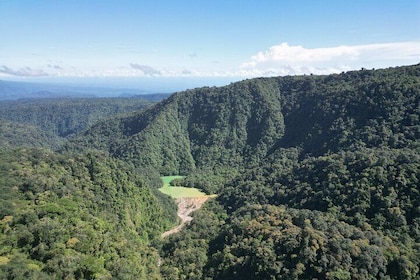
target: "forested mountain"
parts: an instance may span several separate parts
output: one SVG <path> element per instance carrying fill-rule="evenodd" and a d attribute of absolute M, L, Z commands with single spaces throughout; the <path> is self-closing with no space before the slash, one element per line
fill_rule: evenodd
<path fill-rule="evenodd" d="M 3 187 L 0 245 L 0 272 L 4 278 L 43 277 L 61 278 L 178 279 L 418 279 L 420 260 L 420 65 L 378 70 L 363 70 L 325 76 L 297 76 L 250 79 L 223 87 L 199 88 L 177 93 L 145 110 L 124 116 L 106 119 L 77 134 L 57 153 L 36 150 L 4 151 L 1 156 Z M 181 184 L 219 194 L 196 213 L 192 222 L 180 232 L 162 240 L 158 235 L 174 221 L 174 204 L 156 192 L 160 175 L 186 175 Z M 47 234 L 47 229 L 57 234 Z"/>
<path fill-rule="evenodd" d="M 8 150 L 17 147 L 37 147 L 48 148 L 57 147 L 63 144 L 63 139 L 52 133 L 51 132 L 43 131 L 40 127 L 33 125 L 15 122 L 6 121 L 0 118 L 0 150 Z"/>
<path fill-rule="evenodd" d="M 266 158 L 259 164 L 222 183 L 218 187 L 219 196 L 214 203 L 198 213 L 188 229 L 164 243 L 160 253 L 165 258 L 160 272 L 168 279 L 418 279 L 420 260 L 420 149 L 419 145 L 420 117 L 420 66 L 371 71 L 366 70 L 322 77 L 290 77 L 258 80 L 267 84 L 278 83 L 284 123 L 284 136 L 275 143 Z M 203 177 L 190 176 L 185 179 L 186 184 L 203 186 L 212 190 L 218 181 L 207 175 Z"/>
<path fill-rule="evenodd" d="M 21 150 L 0 153 L 0 190 L 2 194 L 0 200 L 0 279 L 158 279 L 160 274 L 157 265 L 159 257 L 157 251 L 149 244 L 155 239 L 160 237 L 160 233 L 174 223 L 174 204 L 167 198 L 160 195 L 158 200 L 156 188 L 160 186 L 159 177 L 156 185 L 150 173 L 144 174 L 139 170 L 134 171 L 123 162 L 109 158 L 98 153 L 83 154 L 75 156 L 57 154 L 43 150 Z"/>
<path fill-rule="evenodd" d="M 5 143 L 2 147 L 16 146 L 23 147 L 43 147 L 58 148 L 66 139 L 103 119 L 107 119 L 119 115 L 125 115 L 143 110 L 168 96 L 157 94 L 153 94 L 140 97 L 122 98 L 93 98 L 31 99 L 8 101 L 4 101 L 0 102 L 0 123 L 2 131 L 0 135 L 0 142 Z"/>
<path fill-rule="evenodd" d="M 218 88 L 202 88 L 178 93 L 143 113 L 98 124 L 94 128 L 75 138 L 74 146 L 96 147 L 140 166 L 152 166 L 164 174 L 193 174 L 184 180 L 187 185 L 200 186 L 207 191 L 219 191 L 217 202 L 229 217 L 210 222 L 224 225 L 215 230 L 201 217 L 195 223 L 202 228 L 201 237 L 192 229 L 193 240 L 185 244 L 185 231 L 179 241 L 171 241 L 162 248 L 166 263 L 162 267 L 164 277 L 193 279 L 205 277 L 223 279 L 241 278 L 246 275 L 248 279 L 287 278 L 313 278 L 346 279 L 383 278 L 408 279 L 417 277 L 419 261 L 419 205 L 420 73 L 420 65 L 380 70 L 364 70 L 325 76 L 305 76 L 253 79 Z M 262 208 L 266 218 L 251 214 L 253 210 Z M 276 236 L 291 226 L 296 228 L 284 237 Z M 199 256 L 191 259 L 191 249 Z M 235 229 L 236 219 L 242 220 Z M 279 210 L 285 216 L 277 217 Z"/>
<path fill-rule="evenodd" d="M 79 148 L 85 146 L 106 150 L 119 157 L 123 157 L 140 165 L 151 165 L 157 169 L 163 174 L 187 174 L 196 168 L 231 167 L 239 167 L 252 162 L 257 162 L 268 154 L 270 149 L 283 134 L 284 124 L 278 99 L 279 92 L 274 88 L 265 89 L 266 85 L 256 80 L 250 80 L 219 88 L 201 88 L 183 92 L 173 95 L 144 113 L 101 123 L 72 140 L 74 147 Z"/>
<path fill-rule="evenodd" d="M 268 156 L 283 148 L 298 148 L 302 155 L 319 155 L 342 150 L 385 146 L 393 148 L 408 147 L 416 144 L 420 136 L 419 117 L 420 113 L 419 98 L 420 65 L 381 70 L 365 70 L 325 76 L 304 76 L 252 79 L 217 88 L 200 88 L 175 94 L 163 102 L 144 112 L 128 117 L 100 123 L 74 140 L 75 147 L 94 147 L 108 151 L 112 154 L 135 162 L 140 165 L 151 165 L 165 174 L 186 174 L 195 169 L 222 167 L 242 167 L 260 163 Z"/>

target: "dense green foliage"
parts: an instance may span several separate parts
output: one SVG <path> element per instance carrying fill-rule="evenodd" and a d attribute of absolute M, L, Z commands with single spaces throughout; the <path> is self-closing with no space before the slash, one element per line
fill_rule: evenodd
<path fill-rule="evenodd" d="M 288 77 L 275 79 L 282 85 L 280 99 L 285 128 L 284 137 L 279 139 L 267 157 L 258 165 L 241 172 L 218 186 L 219 194 L 215 207 L 199 211 L 191 225 L 178 236 L 171 237 L 161 248 L 164 264 L 160 272 L 168 279 L 415 279 L 419 277 L 420 255 L 420 151 L 419 146 L 420 116 L 420 66 L 372 71 L 361 71 L 323 77 Z M 201 180 L 193 175 L 184 178 L 197 182 Z M 192 251 L 199 258 L 191 260 Z M 212 174 L 203 177 L 217 178 Z"/>
<path fill-rule="evenodd" d="M 359 228 L 373 228 L 394 242 L 399 249 L 398 255 L 387 255 L 385 259 L 388 265 L 387 273 L 395 273 L 401 276 L 396 279 L 409 279 L 418 273 L 420 241 L 420 210 L 419 206 L 420 196 L 418 187 L 420 183 L 420 160 L 419 151 L 407 150 L 364 149 L 356 152 L 349 152 L 316 157 L 311 157 L 298 162 L 291 168 L 280 171 L 269 164 L 248 172 L 248 176 L 240 177 L 224 187 L 224 193 L 219 196 L 219 200 L 226 208 L 228 212 L 233 213 L 242 207 L 262 203 L 301 209 L 321 211 L 334 219 Z"/>
<path fill-rule="evenodd" d="M 250 80 L 220 88 L 204 88 L 187 91 L 173 95 L 166 100 L 141 114 L 114 120 L 110 122 L 102 122 L 72 141 L 70 148 L 78 148 L 86 146 L 105 150 L 116 156 L 129 160 L 140 166 L 147 165 L 152 166 L 165 175 L 178 174 L 187 174 L 196 169 L 215 169 L 238 168 L 248 163 L 256 163 L 268 154 L 269 150 L 283 134 L 284 125 L 279 103 L 277 99 L 279 94 L 273 85 L 267 85 L 254 80 Z"/>
<path fill-rule="evenodd" d="M 4 174 L 2 205 L 0 271 L 6 275 L 18 275 L 22 270 L 36 278 L 38 274 L 55 277 L 101 278 L 230 279 L 418 279 L 420 260 L 420 65 L 378 70 L 363 70 L 325 76 L 303 76 L 251 79 L 218 88 L 201 88 L 178 93 L 142 112 L 101 121 L 71 139 L 60 154 L 24 150 L 15 156 L 4 152 L 1 169 Z M 208 193 L 218 193 L 218 197 L 209 201 L 202 209 L 194 213 L 194 220 L 183 230 L 161 241 L 157 236 L 174 221 L 174 205 L 157 191 L 160 186 L 159 175 L 186 175 L 174 184 L 200 188 Z M 55 231 L 54 238 L 38 233 L 46 228 Z M 100 240 L 105 247 L 91 247 L 89 240 Z M 107 230 L 97 229 L 97 220 L 106 225 Z M 41 246 L 44 235 L 48 242 Z M 59 228 L 54 222 L 68 226 Z M 79 234 L 78 227 L 87 231 Z M 77 262 L 70 268 L 65 264 Z M 152 241 L 155 248 L 148 247 Z"/>
<path fill-rule="evenodd" d="M 318 155 L 331 151 L 336 152 L 342 149 L 354 149 L 362 147 L 385 147 L 400 148 L 415 145 L 420 137 L 419 119 L 420 113 L 420 65 L 379 70 L 366 70 L 349 72 L 338 75 L 276 78 L 282 93 L 280 100 L 283 105 L 283 111 L 286 128 L 286 133 L 280 144 L 285 147 L 302 147 L 305 153 L 310 153 Z"/>
<path fill-rule="evenodd" d="M 316 211 L 289 209 L 282 207 L 255 204 L 251 206 L 240 208 L 228 217 L 215 207 L 211 210 L 220 216 L 216 216 L 210 212 L 198 214 L 188 230 L 181 235 L 171 237 L 171 239 L 163 248 L 165 259 L 161 269 L 164 278 L 169 279 L 311 279 L 315 277 L 319 279 L 357 279 L 386 278 L 387 275 L 401 279 L 413 278 L 416 268 L 402 256 L 392 240 L 371 228 L 367 223 L 358 228 L 339 221 L 331 215 Z"/>
<path fill-rule="evenodd" d="M 420 65 L 381 70 L 366 70 L 349 72 L 338 75 L 267 78 L 248 80 L 217 88 L 201 88 L 178 93 L 143 113 L 131 117 L 116 119 L 111 122 L 102 122 L 74 140 L 72 148 L 94 147 L 108 151 L 112 154 L 134 162 L 138 165 L 151 165 L 164 174 L 187 174 L 196 169 L 207 169 L 225 172 L 226 168 L 243 168 L 263 161 L 266 157 L 280 148 L 300 147 L 303 154 L 320 155 L 327 152 L 336 152 L 342 149 L 365 147 L 380 147 L 384 146 L 398 148 L 414 145 L 420 136 L 419 117 L 419 87 Z"/>
<path fill-rule="evenodd" d="M 170 216 L 162 207 L 150 188 L 145 185 L 141 174 L 136 174 L 125 164 L 97 153 L 77 156 L 59 155 L 43 150 L 22 150 L 1 153 L 1 171 L 0 246 L 0 279 L 21 279 L 29 277 L 39 279 L 108 279 L 159 278 L 158 261 L 158 253 L 149 245 L 153 240 L 160 237 L 160 233 L 174 223 L 173 209 Z"/>
<path fill-rule="evenodd" d="M 38 127 L 33 125 L 5 121 L 0 119 L 0 150 L 5 150 L 12 149 L 16 147 L 29 147 L 52 148 L 57 148 L 63 144 L 63 139 L 51 133 L 42 130 Z"/>
<path fill-rule="evenodd" d="M 96 123 L 100 120 L 123 114 L 127 114 L 142 110 L 150 106 L 155 103 L 141 98 L 71 98 L 67 99 L 32 99 L 12 101 L 4 101 L 0 102 L 0 121 L 1 125 L 3 142 L 12 147 L 46 147 L 57 148 L 64 140 Z"/>

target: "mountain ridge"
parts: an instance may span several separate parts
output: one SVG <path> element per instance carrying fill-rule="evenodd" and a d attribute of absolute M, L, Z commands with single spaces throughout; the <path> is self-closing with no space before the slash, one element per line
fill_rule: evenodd
<path fill-rule="evenodd" d="M 87 145 L 105 150 L 116 156 L 132 161 L 139 165 L 150 164 L 163 174 L 186 174 L 197 168 L 208 168 L 213 169 L 216 165 L 244 167 L 250 164 L 256 164 L 280 148 L 298 147 L 305 154 L 322 154 L 329 151 L 335 152 L 344 147 L 371 146 L 394 141 L 394 146 L 405 145 L 407 141 L 414 142 L 420 135 L 415 125 L 415 115 L 420 112 L 416 105 L 420 101 L 416 93 L 419 89 L 420 65 L 379 70 L 363 70 L 325 76 L 307 76 L 260 78 L 241 81 L 222 87 L 206 87 L 175 93 L 166 100 L 144 112 L 128 117 L 101 123 L 74 139 L 73 146 L 82 147 Z M 397 120 L 392 134 L 398 135 L 391 139 L 388 132 L 378 130 L 391 126 L 390 118 Z M 372 139 L 369 129 L 376 129 L 383 136 Z M 400 111 L 388 111 L 388 105 L 392 108 L 398 102 L 402 103 Z M 215 162 L 214 166 L 209 166 L 204 162 Z"/>
<path fill-rule="evenodd" d="M 39 82 L 16 81 L 0 80 L 0 101 L 11 100 L 34 99 L 38 99 L 51 98 L 56 99 L 63 98 L 90 98 L 119 97 L 123 98 L 132 97 L 142 97 L 151 101 L 159 101 L 165 98 L 170 94 L 167 93 L 162 93 L 158 90 L 149 90 L 136 89 L 140 86 L 137 85 L 133 88 L 124 88 L 112 86 L 106 87 L 100 87 L 93 85 L 76 85 L 63 83 Z"/>
<path fill-rule="evenodd" d="M 363 70 L 325 76 L 300 76 L 250 79 L 223 87 L 205 87 L 180 92 L 145 110 L 107 118 L 76 134 L 63 149 L 55 152 L 45 149 L 6 147 L 0 151 L 0 188 L 3 194 L 0 199 L 0 278 L 21 279 L 31 278 L 108 279 L 268 279 L 418 279 L 420 263 L 420 195 L 418 187 L 420 182 L 420 65 L 379 70 Z M 176 184 L 199 188 L 208 193 L 218 193 L 217 197 L 208 200 L 181 231 L 162 239 L 160 234 L 174 226 L 176 217 L 175 202 L 158 191 L 162 183 L 160 175 L 187 175 Z M 0 121 L 4 134 L 1 141 L 11 146 L 18 135 L 42 132 L 37 126 L 25 132 L 25 125 Z M 60 111 L 52 110 L 50 121 L 52 126 L 64 120 Z M 34 140 L 48 140 L 35 135 Z"/>

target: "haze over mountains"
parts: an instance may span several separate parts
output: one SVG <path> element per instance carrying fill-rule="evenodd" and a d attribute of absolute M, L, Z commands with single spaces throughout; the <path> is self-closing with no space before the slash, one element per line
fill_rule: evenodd
<path fill-rule="evenodd" d="M 0 79 L 0 100 L 13 100 L 27 98 L 53 98 L 86 97 L 130 97 L 139 95 L 160 94 L 170 94 L 174 92 L 206 85 L 218 86 L 228 84 L 233 78 L 203 78 L 197 77 L 183 78 L 157 77 L 135 78 L 79 78 L 33 79 L 29 82 L 24 79 L 18 80 L 4 80 Z"/>
<path fill-rule="evenodd" d="M 107 87 L 103 87 L 83 85 L 78 86 L 70 84 L 60 84 L 24 82 L 20 82 L 0 80 L 0 100 L 32 99 L 41 98 L 71 98 L 80 97 L 78 98 L 86 97 L 104 97 L 131 96 L 157 93 L 159 92 L 151 92 L 150 90 L 130 89 Z"/>
<path fill-rule="evenodd" d="M 178 92 L 157 103 L 130 104 L 133 99 L 77 99 L 73 101 L 31 101 L 31 114 L 10 110 L 0 117 L 8 134 L 1 133 L 8 145 L 1 148 L 0 175 L 0 277 L 15 279 L 37 278 L 48 279 L 340 279 L 418 279 L 420 263 L 420 142 L 420 64 L 376 70 L 363 70 L 323 76 L 310 75 L 249 79 L 221 87 L 204 87 Z M 163 240 L 159 235 L 176 223 L 174 202 L 157 191 L 161 175 L 185 175 L 179 184 L 199 188 L 208 193 L 217 193 L 218 197 L 208 201 L 185 229 Z M 44 149 L 32 149 L 31 140 L 17 142 L 19 130 L 26 125 L 62 139 L 44 138 Z M 13 101 L 12 108 L 23 108 L 26 101 Z M 47 119 L 35 111 L 52 113 Z M 74 125 L 83 122 L 83 129 Z"/>

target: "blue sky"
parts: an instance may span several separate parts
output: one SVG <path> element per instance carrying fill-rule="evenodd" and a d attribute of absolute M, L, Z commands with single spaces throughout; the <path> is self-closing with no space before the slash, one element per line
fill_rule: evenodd
<path fill-rule="evenodd" d="M 167 0 L 134 1 L 124 0 L 73 0 L 69 1 L 51 0 L 0 0 L 0 79 L 35 79 L 56 80 L 67 78 L 152 77 L 157 78 L 215 78 L 236 80 L 249 77 L 306 74 L 324 74 L 362 68 L 381 68 L 394 66 L 420 63 L 420 0 L 356 0 L 350 1 L 318 0 L 272 0 L 255 1 L 247 0 Z"/>

